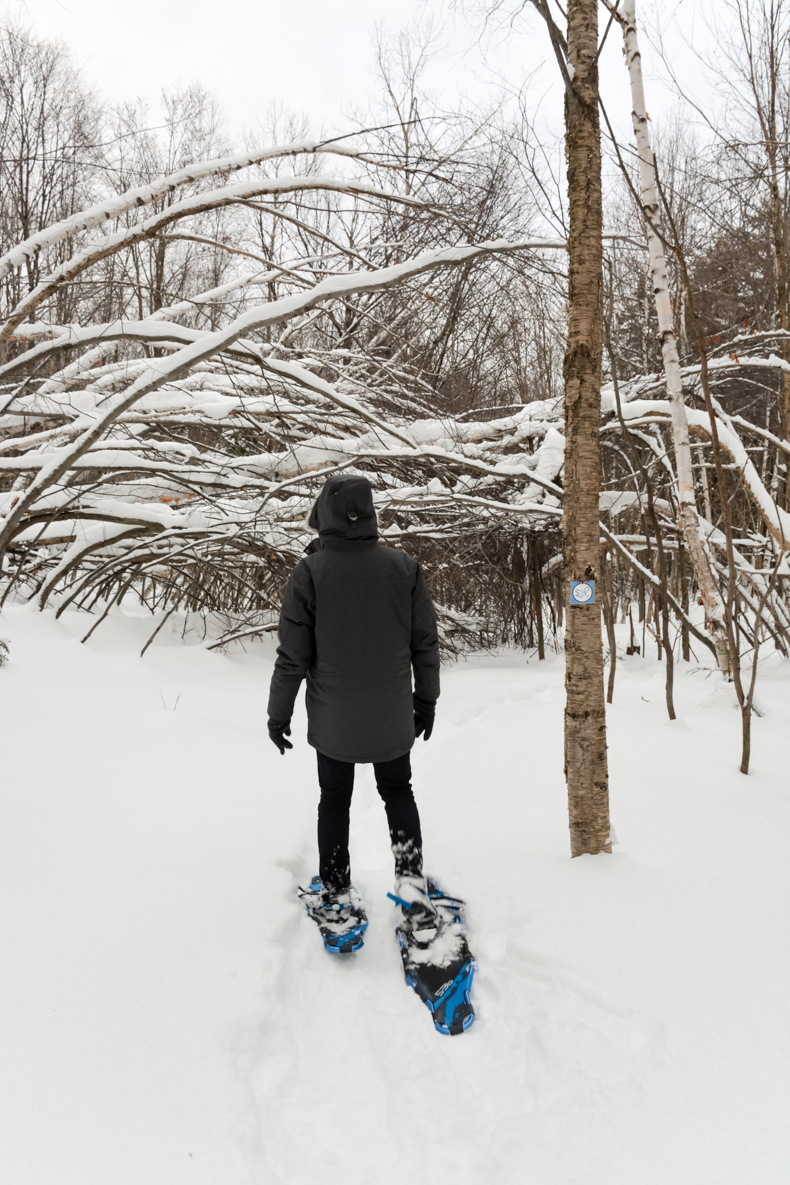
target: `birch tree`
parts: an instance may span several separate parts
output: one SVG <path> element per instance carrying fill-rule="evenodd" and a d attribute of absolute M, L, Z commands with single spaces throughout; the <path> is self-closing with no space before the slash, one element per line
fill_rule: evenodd
<path fill-rule="evenodd" d="M 565 84 L 566 157 L 568 172 L 568 331 L 564 365 L 565 457 L 564 461 L 563 556 L 567 617 L 565 636 L 566 665 L 565 754 L 572 856 L 611 851 L 603 657 L 599 595 L 594 604 L 571 607 L 570 582 L 599 582 L 602 595 L 599 516 L 600 464 L 601 376 L 603 344 L 603 305 L 601 149 L 598 104 L 598 0 L 571 0 L 567 7 L 567 42 L 555 23 L 545 0 L 533 0 L 547 25 Z"/>
<path fill-rule="evenodd" d="M 640 53 L 636 27 L 635 0 L 624 0 L 620 10 L 609 0 L 604 0 L 623 30 L 625 56 L 631 87 L 633 128 L 637 147 L 641 205 L 658 323 L 667 394 L 672 412 L 672 429 L 677 479 L 678 523 L 686 542 L 705 611 L 706 625 L 714 641 L 719 668 L 726 674 L 731 670 L 725 618 L 725 607 L 709 548 L 701 530 L 696 501 L 689 434 L 671 296 L 667 274 L 667 265 L 661 231 L 660 205 L 646 110 Z"/>

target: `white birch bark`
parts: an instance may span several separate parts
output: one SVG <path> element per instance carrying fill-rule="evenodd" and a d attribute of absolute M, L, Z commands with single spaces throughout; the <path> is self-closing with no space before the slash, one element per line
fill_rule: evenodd
<path fill-rule="evenodd" d="M 678 509 L 678 525 L 686 542 L 705 611 L 706 627 L 714 641 L 720 669 L 727 674 L 730 666 L 725 623 L 725 606 L 714 572 L 712 558 L 700 528 L 695 496 L 688 422 L 683 396 L 681 369 L 674 327 L 674 319 L 663 245 L 659 232 L 660 210 L 653 156 L 649 133 L 635 15 L 635 0 L 625 0 L 618 14 L 623 31 L 626 62 L 630 78 L 632 98 L 632 119 L 639 160 L 640 195 L 644 216 L 651 277 L 658 320 L 668 399 L 671 407 L 672 434 L 676 458 Z"/>

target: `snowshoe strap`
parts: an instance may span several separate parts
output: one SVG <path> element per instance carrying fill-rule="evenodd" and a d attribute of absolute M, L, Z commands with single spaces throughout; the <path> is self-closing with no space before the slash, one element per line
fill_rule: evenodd
<path fill-rule="evenodd" d="M 406 910 L 410 912 L 416 902 L 408 902 L 399 897 L 391 892 L 387 892 L 387 897 Z"/>

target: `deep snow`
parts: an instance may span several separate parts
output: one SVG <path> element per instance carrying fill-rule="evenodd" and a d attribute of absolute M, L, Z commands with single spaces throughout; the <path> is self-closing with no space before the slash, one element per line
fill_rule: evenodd
<path fill-rule="evenodd" d="M 372 919 L 363 950 L 345 961 L 326 955 L 294 892 L 314 871 L 315 775 L 301 708 L 294 727 L 295 750 L 282 759 L 265 736 L 265 706 L 273 642 L 222 655 L 205 649 L 197 633 L 161 635 L 140 660 L 151 620 L 114 615 L 82 646 L 90 618 L 11 607 L 0 616 L 0 634 L 11 641 L 10 661 L 0 672 L 3 825 L 0 831 L 0 1180 L 6 1185 L 472 1185 L 787 1185 L 790 1180 L 790 971 L 787 951 L 790 668 L 770 659 L 759 676 L 751 776 L 739 775 L 739 719 L 731 691 L 710 671 L 680 666 L 675 688 L 680 720 L 665 719 L 662 667 L 649 658 L 620 661 L 609 725 L 612 818 L 619 842 L 612 856 L 569 858 L 562 752 L 563 670 L 561 657 L 542 663 L 512 654 L 482 657 L 446 668 L 435 734 L 415 748 L 414 767 L 429 869 L 467 900 L 478 1019 L 468 1034 L 452 1040 L 434 1033 L 429 1014 L 404 984 L 392 929 L 391 872 L 384 816 L 368 769 L 359 768 L 352 822 L 354 876 Z"/>

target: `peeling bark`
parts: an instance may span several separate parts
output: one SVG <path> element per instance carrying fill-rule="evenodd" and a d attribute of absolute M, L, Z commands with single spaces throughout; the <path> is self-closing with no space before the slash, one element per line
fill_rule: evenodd
<path fill-rule="evenodd" d="M 730 669 L 730 658 L 725 620 L 725 606 L 714 569 L 713 559 L 701 530 L 695 496 L 688 423 L 683 395 L 681 369 L 674 326 L 674 317 L 667 275 L 665 252 L 660 233 L 660 206 L 646 112 L 640 53 L 636 31 L 635 0 L 625 0 L 617 16 L 623 31 L 625 54 L 631 83 L 633 128 L 638 152 L 641 201 L 649 256 L 651 278 L 659 327 L 659 335 L 671 414 L 672 434 L 676 460 L 678 507 L 678 524 L 686 544 L 704 607 L 706 626 L 714 643 L 719 667 L 726 675 Z"/>

